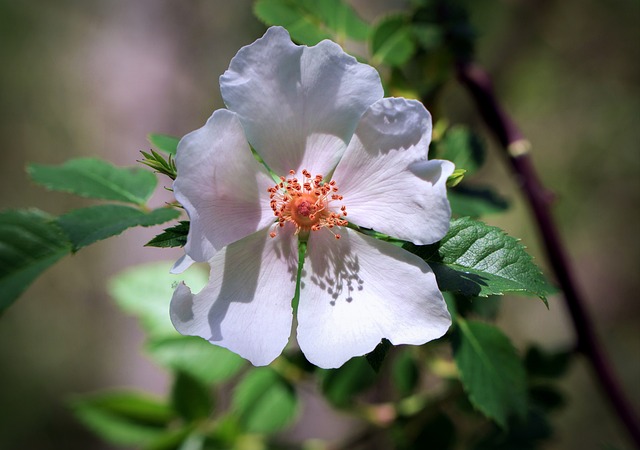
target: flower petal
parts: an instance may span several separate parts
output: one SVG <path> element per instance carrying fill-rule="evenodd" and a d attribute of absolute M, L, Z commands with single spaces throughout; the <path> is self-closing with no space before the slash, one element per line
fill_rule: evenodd
<path fill-rule="evenodd" d="M 368 237 L 346 228 L 340 240 L 336 240 L 329 232 L 313 232 L 310 238 L 299 305 L 297 338 L 301 349 L 309 361 L 320 367 L 327 368 L 339 367 L 349 359 L 372 351 L 383 338 L 389 339 L 393 345 L 406 344 L 420 345 L 442 336 L 450 326 L 451 319 L 433 273 L 429 266 L 418 257 L 394 245 Z"/>
<path fill-rule="evenodd" d="M 369 105 L 382 97 L 383 91 L 379 76 L 373 67 L 359 63 L 336 44 L 326 40 L 313 47 L 298 46 L 292 43 L 287 31 L 280 27 L 271 27 L 263 37 L 240 50 L 232 60 L 229 68 L 220 78 L 221 94 L 228 108 L 238 114 L 250 142 L 276 174 L 285 175 L 291 170 L 307 169 L 314 173 L 327 173 L 335 167 L 360 118 Z"/>
<path fill-rule="evenodd" d="M 221 248 L 273 223 L 273 213 L 269 206 L 267 188 L 274 183 L 265 170 L 253 157 L 237 116 L 226 110 L 216 110 L 203 127 L 186 135 L 179 143 L 176 159 L 178 175 L 173 186 L 176 199 L 185 207 L 191 222 L 185 251 L 192 260 L 199 262 L 207 261 Z"/>
<path fill-rule="evenodd" d="M 349 220 L 360 226 L 371 228 L 383 233 L 418 244 L 429 244 L 440 240 L 448 230 L 451 214 L 449 203 L 446 196 L 446 180 L 455 168 L 450 161 L 437 160 L 427 161 L 431 132 L 431 116 L 419 101 L 396 98 L 385 98 L 372 105 L 363 116 L 349 145 L 333 176 L 344 198 Z"/>
<path fill-rule="evenodd" d="M 180 257 L 174 264 L 170 270 L 170 274 L 180 274 L 185 271 L 196 262 L 192 259 L 186 253 Z"/>
<path fill-rule="evenodd" d="M 180 284 L 174 293 L 171 303 L 170 313 L 173 324 L 181 334 L 199 336 L 215 344 L 229 349 L 257 365 L 267 365 L 278 356 L 286 345 L 291 332 L 292 316 L 291 300 L 294 296 L 297 261 L 297 251 L 292 233 L 282 229 L 276 238 L 269 238 L 267 228 L 228 246 L 216 253 L 210 262 L 211 272 L 209 283 L 201 292 L 195 295 L 184 284 Z"/>

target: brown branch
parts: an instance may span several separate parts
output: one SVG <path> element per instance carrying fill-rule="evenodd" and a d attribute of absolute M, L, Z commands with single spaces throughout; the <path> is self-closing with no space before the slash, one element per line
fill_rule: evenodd
<path fill-rule="evenodd" d="M 597 339 L 593 326 L 586 312 L 582 298 L 574 279 L 566 252 L 550 211 L 552 196 L 540 182 L 528 153 L 530 145 L 513 121 L 502 108 L 495 95 L 490 78 L 484 70 L 472 63 L 462 62 L 457 65 L 457 77 L 470 93 L 486 124 L 499 142 L 506 155 L 518 183 L 525 195 L 537 222 L 539 232 L 543 240 L 548 259 L 554 271 L 564 295 L 577 336 L 577 349 L 587 357 L 606 396 L 638 448 L 640 448 L 640 425 L 634 413 L 614 375 Z"/>

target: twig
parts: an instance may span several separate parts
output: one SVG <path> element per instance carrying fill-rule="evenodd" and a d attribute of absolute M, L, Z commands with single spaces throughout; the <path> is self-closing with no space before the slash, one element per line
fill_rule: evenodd
<path fill-rule="evenodd" d="M 490 78 L 484 70 L 472 63 L 462 62 L 457 65 L 457 75 L 460 82 L 466 87 L 473 98 L 484 120 L 503 148 L 518 182 L 526 197 L 537 222 L 538 229 L 543 240 L 548 259 L 552 266 L 564 295 L 577 336 L 577 349 L 587 357 L 604 392 L 638 448 L 640 448 L 640 425 L 635 416 L 633 411 L 616 379 L 596 337 L 592 323 L 589 319 L 569 265 L 569 261 L 549 208 L 553 196 L 540 182 L 528 153 L 530 145 L 513 121 L 502 108 L 495 95 Z"/>

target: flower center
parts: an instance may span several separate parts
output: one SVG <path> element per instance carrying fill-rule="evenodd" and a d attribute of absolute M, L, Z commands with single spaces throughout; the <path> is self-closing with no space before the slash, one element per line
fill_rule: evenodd
<path fill-rule="evenodd" d="M 275 228 L 282 227 L 288 222 L 293 223 L 296 228 L 295 234 L 317 231 L 323 228 L 329 229 L 334 235 L 336 239 L 340 239 L 340 235 L 330 230 L 336 226 L 345 226 L 349 223 L 343 218 L 347 216 L 346 206 L 341 205 L 338 212 L 334 212 L 330 204 L 334 201 L 340 201 L 344 198 L 337 193 L 338 189 L 335 181 L 323 182 L 323 176 L 319 174 L 312 178 L 310 173 L 306 169 L 302 171 L 303 177 L 302 184 L 295 176 L 295 171 L 291 170 L 288 178 L 280 177 L 281 182 L 268 189 L 270 196 L 270 205 L 277 219 L 274 230 L 269 234 L 272 238 L 276 236 Z"/>

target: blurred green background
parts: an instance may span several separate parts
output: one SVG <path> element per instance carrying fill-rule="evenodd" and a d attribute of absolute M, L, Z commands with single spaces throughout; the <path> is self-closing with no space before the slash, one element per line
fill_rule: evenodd
<path fill-rule="evenodd" d="M 478 33 L 477 58 L 493 76 L 500 98 L 533 144 L 533 156 L 543 182 L 557 194 L 555 212 L 599 334 L 636 409 L 640 409 L 640 304 L 639 300 L 640 219 L 640 3 L 636 0 L 567 0 L 559 3 L 548 0 L 480 0 L 469 2 L 472 21 Z M 137 0 L 34 0 L 27 2 L 0 0 L 0 139 L 3 149 L 0 159 L 1 208 L 18 208 L 32 206 L 57 214 L 90 203 L 60 193 L 48 193 L 28 182 L 24 169 L 28 162 L 57 164 L 76 156 L 98 156 L 120 165 L 134 165 L 140 150 L 148 150 L 147 132 L 182 135 L 202 125 L 213 110 L 222 106 L 217 81 L 238 49 L 261 35 L 265 28 L 252 16 L 250 0 Z M 71 394 L 128 385 L 163 394 L 167 377 L 140 352 L 142 334 L 134 320 L 120 312 L 106 294 L 106 280 L 126 267 L 143 262 L 176 258 L 179 253 L 143 247 L 157 229 L 138 229 L 86 249 L 54 266 L 0 320 L 0 449 L 108 449 L 77 425 L 64 404 Z M 553 418 L 558 432 L 544 449 L 605 448 L 606 443 L 623 447 L 626 441 L 583 360 L 577 359 L 563 384 L 569 403 Z M 520 348 L 532 340 L 548 348 L 569 347 L 575 339 L 560 296 L 552 298 L 550 312 L 538 301 L 519 297 L 505 297 L 499 322 Z M 491 149 L 490 159 L 478 178 L 497 187 L 513 204 L 509 214 L 485 218 L 523 240 L 543 267 L 547 267 L 527 210 L 495 147 Z M 447 87 L 439 108 L 453 121 L 482 126 L 465 92 L 453 82 Z M 363 17 L 371 21 L 390 11 L 402 9 L 404 1 L 351 1 Z M 159 205 L 172 198 L 160 189 L 152 203 Z"/>

